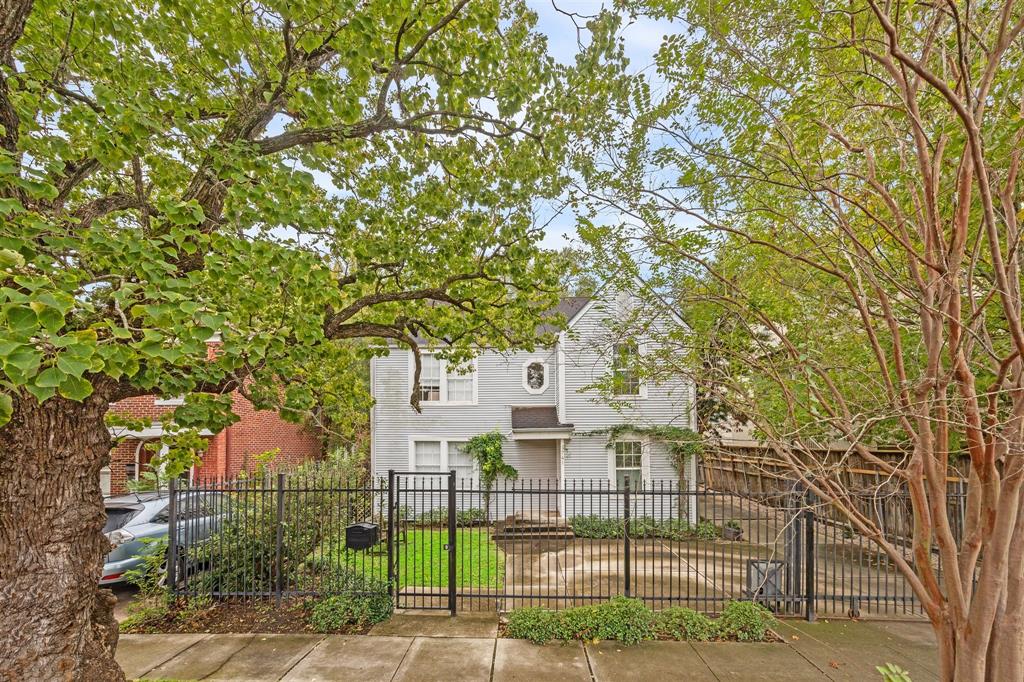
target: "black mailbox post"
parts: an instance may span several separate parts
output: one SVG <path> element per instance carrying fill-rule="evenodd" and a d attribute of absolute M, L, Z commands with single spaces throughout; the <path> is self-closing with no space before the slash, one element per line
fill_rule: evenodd
<path fill-rule="evenodd" d="M 352 524 L 346 527 L 346 548 L 359 550 L 368 549 L 377 543 L 379 538 L 379 525 L 374 523 L 367 523 L 364 522 Z"/>

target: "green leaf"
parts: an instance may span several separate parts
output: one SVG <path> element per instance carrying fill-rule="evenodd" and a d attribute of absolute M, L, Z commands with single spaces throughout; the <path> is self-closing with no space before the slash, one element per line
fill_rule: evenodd
<path fill-rule="evenodd" d="M 81 401 L 88 397 L 94 391 L 91 383 L 83 379 L 72 376 L 67 376 L 58 388 L 60 394 L 65 397 L 72 400 Z"/>
<path fill-rule="evenodd" d="M 62 353 L 57 359 L 57 368 L 65 374 L 78 378 L 91 367 L 91 362 L 79 359 L 67 353 Z"/>
<path fill-rule="evenodd" d="M 64 380 L 66 374 L 55 367 L 51 367 L 44 370 L 35 378 L 35 385 L 44 388 L 51 388 L 59 386 Z"/>
<path fill-rule="evenodd" d="M 13 402 L 11 396 L 4 392 L 0 392 L 0 426 L 2 426 L 10 421 L 10 419 L 13 413 Z"/>

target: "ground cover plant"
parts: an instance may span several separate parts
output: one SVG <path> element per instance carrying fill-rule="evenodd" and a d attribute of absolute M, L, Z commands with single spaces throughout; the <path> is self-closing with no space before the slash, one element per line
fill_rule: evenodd
<path fill-rule="evenodd" d="M 641 600 L 619 596 L 605 603 L 570 608 L 558 611 L 537 607 L 527 607 L 514 610 L 509 614 L 506 635 L 510 637 L 526 639 L 536 644 L 543 644 L 553 641 L 569 641 L 614 640 L 627 644 L 656 639 L 700 641 L 719 640 L 748 641 L 767 641 L 772 639 L 771 630 L 776 621 L 773 615 L 763 606 L 750 602 L 729 602 L 718 619 L 713 620 L 704 615 L 687 608 L 674 607 L 652 612 Z"/>
<path fill-rule="evenodd" d="M 372 625 L 388 619 L 393 612 L 393 601 L 388 593 L 385 591 L 381 593 L 365 595 L 344 594 L 327 597 L 317 602 L 313 607 L 310 616 L 310 623 L 316 631 L 325 633 L 343 630 L 347 627 Z"/>

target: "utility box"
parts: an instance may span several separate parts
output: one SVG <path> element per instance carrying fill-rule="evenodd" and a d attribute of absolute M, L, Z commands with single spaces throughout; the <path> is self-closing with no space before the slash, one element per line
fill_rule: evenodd
<path fill-rule="evenodd" d="M 747 565 L 746 586 L 746 595 L 756 601 L 768 600 L 777 600 L 785 595 L 784 585 L 786 563 L 779 560 L 749 560 Z"/>
<path fill-rule="evenodd" d="M 346 526 L 346 548 L 350 549 L 363 550 L 368 549 L 375 545 L 379 540 L 379 524 L 362 522 L 353 524 Z"/>

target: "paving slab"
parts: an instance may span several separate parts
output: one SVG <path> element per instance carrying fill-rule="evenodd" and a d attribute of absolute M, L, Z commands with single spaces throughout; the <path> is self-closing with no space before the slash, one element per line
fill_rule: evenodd
<path fill-rule="evenodd" d="M 320 635 L 292 634 L 256 634 L 250 642 L 234 654 L 217 670 L 204 679 L 213 680 L 229 680 L 237 682 L 264 680 L 277 680 L 286 674 L 316 646 L 324 637 Z"/>
<path fill-rule="evenodd" d="M 865 663 L 869 663 L 874 671 L 874 666 L 895 663 L 910 671 L 912 678 L 938 675 L 938 663 L 937 648 L 933 640 L 929 643 L 922 638 L 922 633 L 918 624 L 908 624 L 905 637 L 899 624 L 841 620 L 821 620 L 814 623 L 798 620 L 787 620 L 784 624 L 802 636 L 809 636 L 844 654 L 849 658 L 854 657 Z"/>
<path fill-rule="evenodd" d="M 635 646 L 625 646 L 617 642 L 603 642 L 587 645 L 586 651 L 597 682 L 610 682 L 629 679 L 657 680 L 662 679 L 683 679 L 694 682 L 716 682 L 717 679 L 689 642 L 659 641 L 655 642 L 645 642 Z"/>
<path fill-rule="evenodd" d="M 528 681 L 551 679 L 570 682 L 574 681 L 589 682 L 591 676 L 583 646 L 578 642 L 564 644 L 554 643 L 542 646 L 533 644 L 525 640 L 509 639 L 498 639 L 494 659 L 493 679 L 495 682 Z"/>
<path fill-rule="evenodd" d="M 177 634 L 143 635 L 123 634 L 119 636 L 115 657 L 128 679 L 134 679 L 142 676 L 208 636 L 208 634 Z"/>
<path fill-rule="evenodd" d="M 716 678 L 722 682 L 729 680 L 741 680 L 745 682 L 786 680 L 790 682 L 801 681 L 811 681 L 818 682 L 827 678 L 823 672 L 807 661 L 794 649 L 782 643 L 720 642 L 692 642 L 691 646 L 710 669 Z"/>
<path fill-rule="evenodd" d="M 478 681 L 483 682 L 489 681 L 495 645 L 495 639 L 417 637 L 406 654 L 394 678 L 395 682 L 406 680 L 421 682 L 450 682 L 455 679 L 464 682 Z"/>
<path fill-rule="evenodd" d="M 144 675 L 143 679 L 161 679 L 194 680 L 205 678 L 215 673 L 236 653 L 247 646 L 255 636 L 251 634 L 227 634 L 221 635 L 209 636 L 184 650 Z"/>
<path fill-rule="evenodd" d="M 446 614 L 396 614 L 386 621 L 372 627 L 369 635 L 428 637 L 450 637 L 493 638 L 497 637 L 498 619 L 496 612 L 485 614 L 466 614 L 453 617 Z"/>
<path fill-rule="evenodd" d="M 361 682 L 384 682 L 392 679 L 413 642 L 412 638 L 380 636 L 375 637 L 336 635 L 328 637 L 314 648 L 283 678 L 283 682 L 327 682 L 353 680 Z"/>

